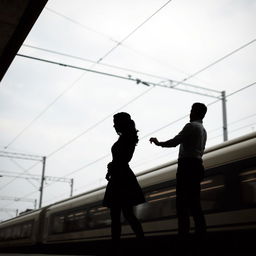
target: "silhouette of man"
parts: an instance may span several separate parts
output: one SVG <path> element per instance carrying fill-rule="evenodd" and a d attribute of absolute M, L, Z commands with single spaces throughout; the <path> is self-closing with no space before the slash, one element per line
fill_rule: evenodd
<path fill-rule="evenodd" d="M 203 126 L 202 121 L 207 111 L 207 107 L 201 103 L 193 103 L 190 114 L 190 122 L 186 124 L 180 133 L 172 139 L 160 143 L 157 138 L 150 138 L 150 142 L 158 146 L 167 147 L 175 147 L 180 144 L 178 162 L 178 166 L 176 180 L 176 205 L 178 221 L 178 232 L 181 237 L 185 237 L 189 234 L 190 224 L 189 215 L 192 214 L 195 225 L 195 232 L 200 238 L 206 231 L 206 223 L 201 206 L 200 197 L 200 183 L 204 174 L 204 169 L 202 159 L 207 138 L 207 133 Z"/>

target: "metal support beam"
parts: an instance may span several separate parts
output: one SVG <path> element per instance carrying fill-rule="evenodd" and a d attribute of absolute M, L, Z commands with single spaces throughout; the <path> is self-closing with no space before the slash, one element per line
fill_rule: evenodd
<path fill-rule="evenodd" d="M 74 196 L 73 195 L 73 187 L 74 185 L 74 181 L 73 177 L 70 181 L 71 190 L 70 193 L 70 197 Z"/>
<path fill-rule="evenodd" d="M 42 171 L 42 175 L 41 176 L 37 175 L 34 175 L 14 172 L 2 171 L 4 170 L 0 171 L 0 178 L 3 177 L 10 177 L 20 179 L 25 179 L 31 183 L 33 186 L 34 184 L 29 181 L 32 180 L 36 180 L 41 182 L 41 185 L 39 189 L 40 193 L 40 198 L 41 198 L 43 193 L 44 181 L 65 182 L 70 184 L 70 197 L 72 197 L 73 196 L 74 180 L 73 178 L 68 178 L 49 176 L 45 176 L 44 174 L 43 183 L 42 185 L 42 180 L 43 172 L 45 172 L 46 171 Z M 15 201 L 23 201 L 23 198 L 13 198 L 15 197 L 11 198 Z M 36 198 L 34 202 L 35 210 L 36 208 L 37 202 Z M 45 168 L 45 162 L 43 163 L 44 167 L 42 168 Z M 27 199 L 31 202 L 32 199 Z M 37 185 L 36 188 L 38 188 Z M 1 196 L 0 199 L 1 201 Z"/>
<path fill-rule="evenodd" d="M 227 118 L 227 114 L 226 99 L 226 92 L 224 91 L 221 92 L 222 107 L 223 123 L 223 140 L 226 141 L 228 140 L 228 131 Z"/>
<path fill-rule="evenodd" d="M 81 70 L 94 73 L 100 75 L 108 76 L 125 80 L 128 80 L 136 82 L 136 84 L 142 84 L 146 86 L 157 86 L 164 87 L 181 91 L 189 93 L 196 94 L 213 98 L 220 100 L 222 100 L 223 114 L 223 133 L 224 141 L 228 140 L 227 131 L 227 123 L 226 102 L 226 98 L 225 91 L 219 91 L 212 89 L 205 88 L 200 86 L 188 84 L 185 81 L 191 78 L 195 75 L 189 77 L 178 82 L 170 79 L 159 83 L 149 82 L 151 81 L 146 81 L 136 78 L 134 78 L 130 75 L 127 76 L 129 77 L 99 71 L 82 67 L 54 61 L 21 54 L 17 54 L 17 56 L 31 59 L 65 67 Z M 197 74 L 202 71 L 209 67 L 209 66 L 203 69 L 196 73 Z M 180 88 L 181 84 L 185 88 Z M 190 90 L 186 87 L 194 88 Z M 254 40 L 249 43 L 250 44 L 256 40 Z M 225 58 L 230 55 L 229 53 Z M 220 61 L 219 59 L 216 63 Z"/>
<path fill-rule="evenodd" d="M 14 201 L 18 202 L 19 201 L 26 202 L 30 202 L 34 204 L 34 209 L 36 209 L 37 201 L 36 199 L 24 198 L 17 197 L 7 196 L 0 196 L 0 200 Z"/>
<path fill-rule="evenodd" d="M 44 181 L 45 177 L 44 178 L 45 174 L 45 170 L 46 158 L 44 155 L 43 159 L 42 164 L 43 162 L 42 174 L 41 181 L 41 185 L 39 190 L 40 192 L 39 204 L 39 208 L 41 208 L 42 204 L 43 192 Z"/>
<path fill-rule="evenodd" d="M 9 214 L 9 212 L 15 212 L 15 213 L 17 217 L 19 213 L 19 210 L 18 209 L 8 208 L 0 208 L 0 212 L 5 212 Z"/>

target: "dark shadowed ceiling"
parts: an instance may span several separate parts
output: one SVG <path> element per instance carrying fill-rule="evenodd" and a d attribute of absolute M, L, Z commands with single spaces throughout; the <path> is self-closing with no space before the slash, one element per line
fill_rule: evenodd
<path fill-rule="evenodd" d="M 19 49 L 36 21 L 48 0 L 0 0 L 0 81 L 1 81 L 12 62 Z"/>

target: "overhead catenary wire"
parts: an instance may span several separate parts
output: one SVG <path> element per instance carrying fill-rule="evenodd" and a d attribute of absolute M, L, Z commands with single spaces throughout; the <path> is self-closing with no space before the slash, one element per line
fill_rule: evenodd
<path fill-rule="evenodd" d="M 59 147 L 50 153 L 45 157 L 48 159 L 55 154 L 82 136 L 94 128 L 98 125 L 106 120 L 110 117 L 114 115 L 113 114 L 117 112 L 126 106 L 130 104 L 138 99 L 147 93 L 151 91 L 154 87 L 151 87 L 149 88 L 138 95 L 114 111 L 113 113 L 109 114 L 105 117 L 91 126 L 81 133 L 74 137 L 70 140 L 63 144 Z M 33 168 L 38 165 L 38 162 L 37 162 L 34 164 L 29 168 L 24 170 L 21 174 L 25 174 L 26 173 Z M 1 187 L 0 186 L 0 190 L 4 189 L 7 186 L 17 179 L 18 178 L 13 178 L 13 179 Z M 105 159 L 101 157 L 100 159 Z M 96 162 L 98 162 L 97 160 Z"/>
<path fill-rule="evenodd" d="M 235 53 L 246 47 L 256 41 L 256 39 L 255 39 L 229 53 L 221 58 L 210 64 L 191 75 L 178 82 L 177 81 L 175 85 L 172 85 L 172 89 L 176 87 L 180 84 L 195 76 L 209 68 L 223 60 Z M 65 90 L 49 105 L 37 116 L 20 132 L 14 138 L 7 146 L 5 146 L 6 149 L 17 140 L 18 136 L 19 137 L 37 120 L 53 105 L 68 91 L 70 90 L 77 81 L 75 81 L 72 85 Z M 125 41 L 127 39 L 134 33 L 144 24 L 163 8 L 165 6 L 172 1 L 169 1 L 159 9 L 147 19 L 136 28 L 121 41 Z M 113 51 L 120 44 L 118 44 L 114 47 L 107 53 L 96 62 L 98 63 L 101 61 Z M 67 66 L 66 64 L 58 64 L 60 65 Z M 29 57 L 32 58 L 40 60 L 39 59 L 39 58 Z M 80 76 L 78 80 L 82 79 L 81 78 Z M 23 55 L 19 55 L 17 56 L 21 56 Z M 48 61 L 52 63 L 54 62 Z M 69 65 L 70 67 L 73 65 Z M 119 76 L 115 76 L 116 78 Z M 88 70 L 85 71 L 89 71 L 89 68 Z M 55 64 L 57 64 L 56 61 Z M 121 78 L 121 77 L 122 76 L 118 77 Z M 84 70 L 86 69 L 81 69 Z"/>
<path fill-rule="evenodd" d="M 246 43 L 232 51 L 220 58 L 219 58 L 208 65 L 197 71 L 183 79 L 181 81 L 174 85 L 174 87 L 178 86 L 181 83 L 187 81 L 187 80 L 192 78 L 198 75 L 208 69 L 215 65 L 231 56 L 236 53 L 252 44 L 256 42 L 256 38 Z"/>
<path fill-rule="evenodd" d="M 182 120 L 188 116 L 189 115 L 186 115 L 182 117 L 161 127 L 156 130 L 153 131 L 141 138 L 144 138 L 149 136 L 161 130 L 166 128 L 175 123 Z M 72 139 L 57 149 L 51 153 L 50 152 L 50 156 L 51 156 L 59 151 L 66 146 L 74 141 L 78 138 L 82 136 L 82 135 L 86 133 L 86 130 L 78 135 L 73 139 Z M 246 86 L 239 89 L 240 90 L 235 91 L 230 94 L 227 95 L 227 97 L 228 97 L 235 94 L 252 86 L 256 84 L 256 82 L 255 82 Z M 220 100 L 221 99 L 218 99 L 208 104 L 208 106 L 214 104 Z M 103 121 L 99 121 L 98 124 L 99 124 L 108 118 L 104 118 L 104 120 Z M 92 126 L 94 127 L 92 128 L 96 127 L 97 124 L 96 124 Z M 30 168 L 28 169 L 32 169 L 35 165 Z M 147 91 L 149 91 L 153 88 L 149 88 L 149 90 Z M 144 95 L 144 92 L 143 92 L 141 96 Z M 11 181 L 7 184 L 9 184 L 13 181 Z M 89 129 L 88 131 L 92 129 L 93 128 Z M 108 116 L 112 116 L 112 113 L 111 115 Z M 145 94 L 147 92 L 146 90 Z M 14 178 L 13 182 L 15 180 Z M 132 101 L 133 103 L 133 100 Z"/>
<path fill-rule="evenodd" d="M 106 154 L 97 159 L 90 162 L 68 173 L 61 177 L 66 177 L 77 172 L 89 167 L 107 158 L 110 154 Z M 141 138 L 141 140 L 146 138 L 147 137 L 148 137 L 154 133 L 160 131 L 160 130 L 165 128 L 180 121 L 185 118 L 189 116 L 187 115 L 176 120 L 171 122 L 164 126 L 147 134 Z M 239 92 L 240 92 L 256 84 L 256 80 L 255 82 L 245 86 L 227 95 L 228 96 L 232 96 Z M 24 197 L 28 197 L 28 196 L 32 195 L 38 191 L 33 191 L 25 195 L 24 196 Z M 215 101 L 210 103 L 206 106 L 210 106 L 218 102 L 219 101 Z M 45 187 L 48 187 L 54 184 L 54 182 L 49 185 Z M 239 129 L 243 129 L 245 127 L 243 127 Z M 216 138 L 215 136 L 214 138 L 210 138 L 212 139 Z M 6 205 L 9 206 L 10 204 Z M 234 131 L 235 130 L 231 131 L 234 132 Z M 252 125 L 251 123 L 250 126 Z M 219 137 L 218 135 L 217 137 Z"/>
<path fill-rule="evenodd" d="M 178 83 L 181 82 L 171 78 L 170 78 L 149 73 L 144 72 L 128 68 L 122 67 L 115 65 L 99 62 L 89 59 L 69 54 L 61 52 L 43 48 L 35 46 L 24 44 L 23 45 L 23 46 L 41 51 L 58 55 L 66 57 L 91 63 L 111 68 L 128 72 L 135 73 L 141 75 L 147 76 L 159 79 L 166 81 L 171 81 L 174 83 Z M 215 89 L 209 88 L 204 87 L 189 83 L 183 82 L 180 84 L 190 87 L 198 89 L 201 89 L 217 93 L 219 93 L 219 91 Z M 18 54 L 18 56 L 30 58 L 34 58 L 31 56 L 19 54 Z M 67 66 L 69 65 L 63 63 L 59 63 L 59 65 L 63 66 Z M 42 60 L 43 62 L 43 59 L 39 58 L 36 60 Z M 58 65 L 58 62 L 54 63 Z"/>
<path fill-rule="evenodd" d="M 144 136 L 143 137 L 143 138 L 148 137 L 153 134 L 170 126 L 171 125 L 176 123 L 184 119 L 190 115 L 188 114 L 176 120 L 166 124 L 163 126 L 149 133 Z M 226 95 L 226 99 L 227 98 L 236 94 L 239 92 L 240 92 L 253 86 L 256 84 L 256 80 L 255 82 L 249 84 L 231 93 Z M 208 107 L 220 101 L 222 99 L 218 99 L 208 104 L 207 105 Z"/>
<path fill-rule="evenodd" d="M 101 36 L 107 39 L 112 42 L 118 43 L 118 40 L 114 38 L 109 35 L 90 27 L 70 17 L 51 8 L 47 7 L 45 9 L 66 20 L 88 31 L 92 32 Z M 124 47 L 134 52 L 139 55 L 155 61 L 159 63 L 160 61 L 152 57 L 140 52 L 141 51 L 136 50 L 123 42 L 120 46 Z M 179 68 L 173 66 L 171 67 L 181 73 L 188 75 L 188 73 L 184 71 Z M 23 44 L 23 46 L 27 46 L 28 48 L 28 45 Z M 81 61 L 84 58 L 80 58 Z M 162 62 L 161 64 L 163 64 Z"/>
<path fill-rule="evenodd" d="M 82 28 L 99 35 L 113 42 L 118 43 L 118 40 L 112 37 L 111 36 L 99 31 L 84 24 L 70 17 L 51 8 L 47 7 L 45 9 L 66 20 Z M 157 59 L 140 52 L 141 51 L 136 50 L 123 42 L 120 46 L 124 47 L 134 52 L 139 55 L 155 61 L 156 62 L 162 62 Z M 173 66 L 171 67 L 181 73 L 188 75 L 188 73 L 184 71 L 179 68 Z M 23 46 L 25 46 L 24 43 Z M 162 64 L 164 63 L 160 63 Z"/>
<path fill-rule="evenodd" d="M 248 116 L 246 116 L 244 117 L 233 121 L 228 123 L 228 125 L 229 127 L 235 124 L 250 118 L 256 116 L 256 113 L 253 114 Z M 223 128 L 221 127 L 216 127 L 216 128 L 209 130 L 208 133 L 216 132 L 217 131 Z"/>
<path fill-rule="evenodd" d="M 107 156 L 111 155 L 109 153 L 108 155 L 101 157 L 79 168 L 73 171 L 72 173 L 74 173 L 81 170 L 86 168 L 106 158 L 106 156 Z M 170 155 L 170 153 L 171 152 L 160 153 L 156 158 L 150 158 L 150 162 L 155 161 Z M 242 129 L 247 128 L 250 126 L 255 125 L 256 123 L 252 123 L 252 124 L 247 125 L 231 131 L 229 132 L 232 133 Z M 32 195 L 38 191 L 33 191 L 23 196 L 26 197 Z M 87 185 L 83 185 L 75 189 L 74 191 L 77 191 L 89 184 L 85 184 Z M 214 137 L 209 138 L 209 140 L 212 140 L 222 136 L 222 134 L 219 135 Z M 132 167 L 134 167 L 140 166 L 146 163 L 146 161 L 143 162 L 138 164 Z M 66 193 L 62 193 L 62 194 L 57 196 L 58 198 L 63 196 L 64 195 L 68 194 Z M 177 154 L 178 150 L 175 150 L 175 151 L 171 153 L 172 155 Z M 54 182 L 47 186 L 45 187 L 51 186 Z M 68 175 L 66 175 L 62 177 L 66 177 Z M 49 202 L 50 202 L 50 200 L 46 201 Z M 98 180 L 97 178 L 96 182 Z M 102 178 L 101 180 L 103 180 Z M 92 182 L 91 184 L 93 184 Z M 86 192 L 85 190 L 84 192 Z M 9 204 L 8 205 L 9 207 Z"/>
<path fill-rule="evenodd" d="M 199 86 L 194 85 L 190 85 L 186 82 L 185 85 L 195 88 L 216 93 L 218 93 L 218 96 L 212 94 L 199 92 L 197 91 L 192 91 L 188 89 L 184 89 L 177 87 L 176 87 L 171 84 L 175 81 L 173 80 L 167 80 L 172 83 L 169 85 L 164 84 L 160 82 L 158 83 L 153 82 L 149 81 L 145 81 L 137 78 L 133 78 L 132 76 L 126 76 L 118 75 L 113 73 L 109 73 L 89 68 L 86 68 L 78 66 L 67 64 L 62 62 L 52 61 L 52 60 L 35 57 L 22 54 L 17 54 L 17 56 L 39 61 L 45 62 L 51 64 L 58 65 L 69 68 L 81 70 L 97 74 L 125 80 L 133 81 L 137 83 L 138 84 L 143 84 L 147 86 L 153 85 L 154 86 L 158 86 L 165 87 L 185 92 L 188 92 L 204 96 L 206 96 L 214 98 L 218 98 L 220 93 L 220 91 L 215 90 L 201 87 Z"/>
<path fill-rule="evenodd" d="M 16 141 L 29 127 L 45 113 L 65 94 L 73 88 L 77 83 L 77 82 L 81 80 L 84 74 L 82 74 L 69 86 L 60 94 L 48 105 L 47 105 L 45 109 L 41 112 L 24 127 L 5 147 L 5 149 L 6 149 Z M 97 65 L 99 63 L 111 53 L 125 41 L 130 37 L 145 24 L 159 12 L 173 0 L 169 0 L 163 5 L 158 9 L 150 16 L 140 24 L 127 35 L 119 42 L 113 47 L 95 63 L 93 66 Z M 60 149 L 58 149 L 50 154 L 50 156 L 59 151 Z M 13 179 L 13 180 L 8 183 L 5 187 L 14 181 L 16 178 Z M 25 173 L 32 168 L 33 168 L 36 164 L 32 166 L 32 167 L 25 171 Z M 61 149 L 64 147 L 65 146 L 61 146 Z M 78 138 L 81 137 L 78 134 Z M 75 140 L 73 138 L 72 142 Z M 101 123 L 101 121 L 97 123 Z"/>
<path fill-rule="evenodd" d="M 115 50 L 120 45 L 123 43 L 129 38 L 143 26 L 157 14 L 171 2 L 173 1 L 171 0 L 169 0 L 164 4 L 151 15 L 147 18 L 139 25 L 128 34 L 120 41 L 111 49 L 101 58 L 99 59 L 100 61 L 102 60 Z"/>
<path fill-rule="evenodd" d="M 72 143 L 85 134 L 96 127 L 97 126 L 102 123 L 106 120 L 111 117 L 116 113 L 127 106 L 133 102 L 137 100 L 143 96 L 151 91 L 154 87 L 151 87 L 149 88 L 130 100 L 120 107 L 113 112 L 107 115 L 103 118 L 88 128 L 71 139 L 55 150 L 51 152 L 51 153 L 47 155 L 47 159 L 48 158 L 55 154 L 64 148 L 68 145 Z"/>
<path fill-rule="evenodd" d="M 96 163 L 97 163 L 102 160 L 109 156 L 111 154 L 107 154 L 107 155 L 97 159 L 96 160 L 89 163 L 75 170 L 68 174 L 69 175 L 73 174 L 74 173 L 84 169 Z M 167 156 L 170 156 L 170 152 L 163 152 L 165 153 L 160 153 L 156 156 L 158 157 L 152 158 L 150 156 L 150 162 L 154 161 L 158 160 Z M 256 123 L 255 122 L 248 125 L 241 127 L 238 128 L 230 131 L 230 133 L 233 133 L 237 131 L 241 130 L 245 128 L 251 127 L 254 125 L 256 125 Z M 141 162 L 132 166 L 134 168 L 139 166 L 144 165 L 144 164 L 149 162 L 148 160 L 145 160 Z M 222 134 L 217 136 L 209 138 L 209 140 L 212 140 L 222 136 Z M 82 188 L 86 186 L 87 185 L 83 185 L 78 188 L 75 189 L 75 191 L 77 191 Z M 178 150 L 177 148 L 175 151 L 171 152 L 172 155 L 177 154 Z M 58 196 L 59 198 L 67 193 L 64 193 Z M 63 176 L 66 177 L 67 175 Z M 155 157 L 155 154 L 154 155 Z"/>
<path fill-rule="evenodd" d="M 177 86 L 176 84 L 175 86 Z"/>
<path fill-rule="evenodd" d="M 212 63 L 208 65 L 204 68 L 198 71 L 179 82 L 171 88 L 177 87 L 176 86 L 179 84 L 183 82 L 181 81 L 185 81 L 193 77 L 206 70 L 214 65 L 215 65 L 221 61 L 243 49 L 253 43 L 256 39 L 255 39 L 245 44 L 233 51 L 227 54 L 221 58 Z M 130 78 L 108 73 L 102 72 L 96 70 L 86 69 L 80 67 L 76 67 L 72 65 L 65 64 L 47 60 L 43 60 L 43 61 L 54 64 L 58 64 L 59 65 L 73 67 L 84 70 L 100 74 L 108 75 L 117 78 L 126 79 L 134 81 L 136 81 L 136 79 Z M 18 56 L 23 56 L 34 59 L 38 60 L 42 60 L 39 58 L 32 57 L 30 56 L 20 55 Z M 210 104 L 214 104 L 214 103 L 219 101 L 219 99 L 211 103 L 210 103 Z M 181 121 L 183 119 L 187 116 L 183 116 L 185 117 L 180 118 Z M 146 85 L 149 85 L 150 83 L 151 82 L 147 82 Z M 168 124 L 164 126 L 167 127 L 171 124 L 168 125 Z M 165 127 L 161 127 L 160 130 L 164 128 Z M 249 87 L 253 85 L 251 85 L 246 86 Z M 232 94 L 236 93 L 238 92 L 235 92 Z M 243 87 L 242 89 L 239 90 L 243 90 Z M 153 84 L 156 85 L 158 84 Z M 82 136 L 77 136 L 80 137 Z"/>
<path fill-rule="evenodd" d="M 234 50 L 210 64 L 203 68 L 180 81 L 176 83 L 177 84 L 171 86 L 171 88 L 175 88 L 180 84 L 195 76 L 213 66 L 241 50 L 248 46 L 256 41 L 256 39 L 254 39 L 238 48 Z M 75 65 L 70 65 L 62 63 L 43 59 L 29 56 L 19 54 L 18 56 L 30 58 L 32 59 L 44 61 L 53 64 L 55 64 L 72 68 L 75 68 L 87 71 L 92 72 L 99 74 L 111 76 L 116 78 L 132 80 L 133 81 L 139 81 L 136 79 L 130 78 L 113 74 L 108 73 L 90 69 L 86 69 L 81 67 L 73 66 Z M 152 84 L 153 83 L 147 82 L 146 81 L 146 85 Z M 15 141 L 17 137 L 16 135 L 15 139 Z M 216 102 L 218 101 L 220 100 L 218 99 Z M 216 103 L 214 102 L 210 104 Z M 55 103 L 54 101 L 53 105 Z M 10 144 L 11 143 L 7 144 L 10 145 Z M 153 84 L 156 85 L 158 84 Z"/>
<path fill-rule="evenodd" d="M 234 129 L 229 132 L 231 135 L 233 133 L 249 127 L 254 127 L 256 124 L 256 122 L 252 123 L 251 123 L 241 127 Z M 212 137 L 208 140 L 211 140 L 221 137 L 221 135 L 216 135 L 218 136 Z"/>
<path fill-rule="evenodd" d="M 173 0 L 169 0 L 159 8 L 151 15 L 147 18 L 141 23 L 137 26 L 120 41 L 115 44 L 117 45 L 114 46 L 108 51 L 100 58 L 98 60 L 93 66 L 97 65 L 99 63 L 108 56 L 123 43 L 129 38 L 144 25 L 158 13 L 172 1 Z M 37 120 L 46 112 L 47 112 L 49 108 L 53 106 L 62 96 L 72 89 L 77 82 L 82 78 L 84 74 L 82 74 L 69 86 L 58 96 L 41 112 L 20 132 L 18 134 L 10 143 L 9 142 L 7 146 L 5 146 L 6 149 L 16 141 L 25 131 L 26 130 Z"/>
<path fill-rule="evenodd" d="M 57 11 L 49 7 L 45 7 L 44 9 L 62 18 L 67 20 L 72 23 L 81 27 L 86 30 L 94 33 L 106 38 L 111 41 L 115 43 L 117 43 L 119 42 L 108 35 L 102 32 L 100 32 L 92 28 L 81 23 L 76 20 L 65 15 L 64 14 Z"/>

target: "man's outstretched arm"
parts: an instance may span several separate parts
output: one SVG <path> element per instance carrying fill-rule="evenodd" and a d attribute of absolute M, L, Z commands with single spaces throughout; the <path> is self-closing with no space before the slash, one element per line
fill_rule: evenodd
<path fill-rule="evenodd" d="M 150 143 L 153 143 L 158 146 L 165 147 L 175 147 L 181 143 L 182 142 L 178 139 L 180 138 L 175 138 L 179 135 L 176 136 L 172 139 L 162 142 L 158 141 L 158 139 L 154 137 L 150 138 Z"/>
<path fill-rule="evenodd" d="M 154 137 L 150 138 L 150 143 L 153 143 L 158 146 L 165 147 L 175 147 L 183 142 L 186 138 L 190 136 L 191 130 L 191 125 L 189 124 L 187 124 L 178 135 L 177 135 L 173 138 L 169 140 L 162 142 L 158 141 L 158 139 Z"/>

